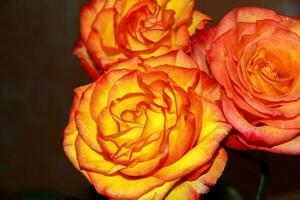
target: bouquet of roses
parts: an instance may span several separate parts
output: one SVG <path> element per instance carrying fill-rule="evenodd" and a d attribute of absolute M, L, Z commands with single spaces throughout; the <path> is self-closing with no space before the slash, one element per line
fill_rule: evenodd
<path fill-rule="evenodd" d="M 208 192 L 211 186 L 215 185 L 227 162 L 227 148 L 243 151 L 250 150 L 260 150 L 274 153 L 300 155 L 300 20 L 280 15 L 273 11 L 261 8 L 249 7 L 237 8 L 228 13 L 215 27 L 206 28 L 206 24 L 211 21 L 210 17 L 195 9 L 195 0 L 92 0 L 81 8 L 80 25 L 81 36 L 74 49 L 74 53 L 94 82 L 87 85 L 76 88 L 68 125 L 65 130 L 63 144 L 65 153 L 73 164 L 88 180 L 98 193 L 111 199 L 168 200 L 193 200 Z"/>

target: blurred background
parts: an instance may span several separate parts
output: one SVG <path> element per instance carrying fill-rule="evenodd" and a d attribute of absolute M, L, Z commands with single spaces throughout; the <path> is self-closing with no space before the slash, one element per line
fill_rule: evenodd
<path fill-rule="evenodd" d="M 0 193 L 3 199 L 9 199 L 18 192 L 31 190 L 48 191 L 53 191 L 82 200 L 91 199 L 90 186 L 83 176 L 75 170 L 64 154 L 62 148 L 63 131 L 68 121 L 68 115 L 73 96 L 73 88 L 90 82 L 89 78 L 80 66 L 78 60 L 72 55 L 72 48 L 79 36 L 79 14 L 80 6 L 86 1 L 82 0 L 0 0 L 0 79 L 1 83 L 0 91 Z M 300 200 L 300 157 L 266 154 L 271 170 L 271 180 L 268 191 L 268 200 Z M 198 0 L 199 9 L 211 16 L 214 20 L 214 25 L 229 11 L 236 6 L 261 6 L 273 9 L 283 14 L 300 18 L 300 0 L 266 0 L 262 1 L 254 0 L 228 0 L 224 1 L 216 0 Z M 246 200 L 254 199 L 259 180 L 260 171 L 255 163 L 238 155 L 230 154 L 229 161 L 222 179 L 226 184 L 236 187 L 244 196 Z"/>

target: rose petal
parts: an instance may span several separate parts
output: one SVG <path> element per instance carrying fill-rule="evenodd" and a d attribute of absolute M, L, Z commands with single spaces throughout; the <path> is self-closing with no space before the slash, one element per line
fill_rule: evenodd
<path fill-rule="evenodd" d="M 203 71 L 209 74 L 209 71 L 206 60 L 206 52 L 209 47 L 212 40 L 216 31 L 216 27 L 207 29 L 201 30 L 199 30 L 196 35 L 193 36 L 192 41 L 192 50 L 191 57 L 195 60 L 199 67 L 201 71 Z"/>
<path fill-rule="evenodd" d="M 141 65 L 140 65 L 143 61 L 138 57 L 134 57 L 121 61 L 117 62 L 111 65 L 110 70 L 123 69 L 135 70 L 140 69 L 138 70 L 143 71 Z"/>
<path fill-rule="evenodd" d="M 176 183 L 179 180 L 174 180 L 176 181 L 167 182 L 161 186 L 154 189 L 147 193 L 138 199 L 141 200 L 153 200 L 151 199 L 159 200 L 163 200 L 165 196 Z"/>
<path fill-rule="evenodd" d="M 233 92 L 234 94 L 234 90 L 230 79 L 227 71 L 226 70 L 225 62 L 226 54 L 224 45 L 225 45 L 223 42 L 227 35 L 224 35 L 219 38 L 213 43 L 210 45 L 212 45 L 208 53 L 207 54 L 207 58 L 210 65 L 210 68 L 211 72 L 216 80 L 224 87 L 228 97 L 232 98 L 234 97 Z"/>
<path fill-rule="evenodd" d="M 289 18 L 282 16 L 281 16 L 283 20 L 281 23 L 282 24 L 287 27 L 289 28 L 289 30 L 295 33 L 299 36 L 300 36 L 300 20 L 298 19 L 287 17 Z"/>
<path fill-rule="evenodd" d="M 76 138 L 78 135 L 78 133 L 75 122 L 75 113 L 78 108 L 82 94 L 88 87 L 89 86 L 81 86 L 83 87 L 79 87 L 74 90 L 75 95 L 71 109 L 70 114 L 68 125 L 65 129 L 64 132 L 63 148 L 65 153 L 77 170 L 78 170 L 85 175 L 84 176 L 90 181 L 90 179 L 88 175 L 85 171 L 81 170 L 80 169 L 77 158 L 76 153 L 75 144 Z"/>
<path fill-rule="evenodd" d="M 209 170 L 204 174 L 195 180 L 191 181 L 186 181 L 182 183 L 177 186 L 167 195 L 166 200 L 177 200 L 184 199 L 197 200 L 199 199 L 199 195 L 204 194 L 208 192 L 210 187 L 216 184 L 216 182 L 221 175 L 225 167 L 225 165 L 227 161 L 227 154 L 225 150 L 224 149 L 220 149 Z"/>
<path fill-rule="evenodd" d="M 111 175 L 115 173 L 124 168 L 125 168 L 125 166 L 119 165 L 105 159 L 102 155 L 97 152 L 93 151 L 81 138 L 79 135 L 76 140 L 76 146 L 75 144 L 76 149 L 78 162 L 81 170 L 98 173 L 106 175 Z"/>
<path fill-rule="evenodd" d="M 283 113 L 284 117 L 289 118 L 293 118 L 299 115 L 300 115 L 300 98 L 299 100 L 292 102 L 286 103 L 277 108 L 278 111 L 282 113 Z"/>
<path fill-rule="evenodd" d="M 164 65 L 177 66 L 177 67 L 190 68 L 198 68 L 198 65 L 186 54 L 182 51 L 181 50 L 177 51 L 173 51 L 164 55 L 157 57 L 150 58 L 145 60 L 143 63 L 152 67 L 156 67 Z"/>
<path fill-rule="evenodd" d="M 195 92 L 199 95 L 211 101 L 215 101 L 220 100 L 221 94 L 221 90 L 220 86 L 214 78 L 210 76 L 203 72 L 200 72 L 200 80 L 196 88 L 195 87 Z"/>
<path fill-rule="evenodd" d="M 178 28 L 174 30 L 172 34 L 171 45 L 172 49 L 180 49 L 188 52 L 190 47 L 190 36 L 189 34 L 187 25 L 184 24 L 184 25 L 179 26 Z"/>
<path fill-rule="evenodd" d="M 183 200 L 181 199 L 190 200 L 198 200 L 199 198 L 199 194 L 191 187 L 188 184 L 184 183 L 182 184 L 180 184 L 173 189 L 166 197 L 165 199 L 168 200 Z"/>
<path fill-rule="evenodd" d="M 93 80 L 97 80 L 100 75 L 102 70 L 97 68 L 87 51 L 85 44 L 84 45 L 83 41 L 79 40 L 73 50 L 75 57 L 76 55 L 79 59 L 81 64 L 91 77 Z"/>
<path fill-rule="evenodd" d="M 146 177 L 142 177 L 138 179 L 129 179 L 120 175 L 116 175 L 106 176 L 104 175 L 91 172 L 88 172 L 89 175 L 93 184 L 97 191 L 99 193 L 105 196 L 109 196 L 110 198 L 121 199 L 136 199 L 140 197 L 150 191 L 164 184 L 164 182 L 152 176 Z"/>
<path fill-rule="evenodd" d="M 200 135 L 197 143 L 201 143 L 204 138 L 208 137 L 209 134 L 215 134 L 214 131 L 218 134 L 222 135 L 223 133 L 225 134 L 231 130 L 231 125 L 229 124 L 224 116 L 222 111 L 219 105 L 206 99 L 202 98 L 202 113 L 203 111 L 202 117 L 203 123 L 202 121 L 202 126 Z"/>
<path fill-rule="evenodd" d="M 109 94 L 112 88 L 116 81 L 122 77 L 130 71 L 126 70 L 117 70 L 115 71 L 111 71 L 104 74 L 96 83 L 95 89 L 93 91 L 91 99 L 90 111 L 94 121 L 98 121 L 98 116 L 102 110 L 103 109 L 107 106 L 108 106 Z"/>
<path fill-rule="evenodd" d="M 141 176 L 145 176 L 150 174 L 148 173 L 150 173 L 158 167 L 160 163 L 161 157 L 158 157 L 154 159 L 148 161 L 140 162 L 137 164 L 131 167 L 130 166 L 126 168 L 121 170 L 122 173 L 129 176 L 135 176 L 139 178 Z"/>
<path fill-rule="evenodd" d="M 199 71 L 196 69 L 189 69 L 176 67 L 164 66 L 160 66 L 162 67 L 157 67 L 157 69 L 161 70 L 167 73 L 172 79 L 176 84 L 186 91 L 188 91 L 188 88 L 195 88 L 198 83 L 199 79 Z"/>
<path fill-rule="evenodd" d="M 255 22 L 259 20 L 270 19 L 277 21 L 281 21 L 281 19 L 276 12 L 273 11 L 268 9 L 253 7 L 240 7 L 242 8 L 238 8 L 234 9 L 225 16 L 220 22 L 218 26 L 218 29 L 216 33 L 215 38 L 219 38 L 222 34 L 233 28 L 238 22 Z"/>
<path fill-rule="evenodd" d="M 112 52 L 108 52 L 111 50 L 108 48 L 105 49 L 105 46 L 100 42 L 102 41 L 101 37 L 98 33 L 94 32 L 91 32 L 89 37 L 86 43 L 87 48 L 93 60 L 97 65 L 103 67 L 101 68 L 108 69 L 110 65 L 110 64 L 126 58 L 126 56 L 119 52 L 120 53 L 116 53 L 115 50 L 115 48 Z"/>
<path fill-rule="evenodd" d="M 254 144 L 258 146 L 265 146 L 269 147 L 283 143 L 288 141 L 294 137 L 298 134 L 298 129 L 282 129 L 269 126 L 261 126 L 259 127 L 252 125 L 244 118 L 241 115 L 237 110 L 232 102 L 224 95 L 222 95 L 222 105 L 225 116 L 229 123 L 231 123 L 234 128 L 243 134 L 243 136 L 249 144 Z"/>
<path fill-rule="evenodd" d="M 178 116 L 177 124 L 176 126 L 172 128 L 172 130 L 169 135 L 168 155 L 167 159 L 164 163 L 164 165 L 170 165 L 175 162 L 183 156 L 187 151 L 193 147 L 197 138 L 199 133 L 195 132 L 195 117 L 191 114 L 186 114 L 181 114 L 181 116 Z"/>
<path fill-rule="evenodd" d="M 270 147 L 258 146 L 250 144 L 249 144 L 239 135 L 234 134 L 236 135 L 230 134 L 227 139 L 226 137 L 225 145 L 230 148 L 243 151 L 248 150 L 260 150 L 269 152 L 274 153 L 282 154 L 295 155 L 299 155 L 300 151 L 299 143 L 300 141 L 300 136 L 297 136 L 291 140 L 281 144 Z"/>
<path fill-rule="evenodd" d="M 197 192 L 201 194 L 203 194 L 207 191 L 205 190 L 201 190 L 202 187 L 199 188 L 198 185 L 200 183 L 206 186 L 210 187 L 215 185 L 217 181 L 220 177 L 226 165 L 227 161 L 227 153 L 224 148 L 220 148 L 216 154 L 211 166 L 208 171 L 196 180 L 194 181 L 192 181 L 192 185 Z"/>
<path fill-rule="evenodd" d="M 193 13 L 192 20 L 192 22 L 188 29 L 191 36 L 195 33 L 198 28 L 200 30 L 205 28 L 205 25 L 207 22 L 213 20 L 210 17 L 203 13 L 197 10 L 196 9 Z"/>
<path fill-rule="evenodd" d="M 167 53 L 170 52 L 171 48 L 171 47 L 165 44 L 161 44 L 163 45 L 159 45 L 159 46 L 156 50 L 152 50 L 148 52 L 141 52 L 141 54 L 139 56 L 144 59 L 153 58 L 158 57 Z"/>
<path fill-rule="evenodd" d="M 111 47 L 116 47 L 115 36 L 114 21 L 115 13 L 114 9 L 110 8 L 112 9 L 105 9 L 100 12 L 96 18 L 94 23 L 92 29 L 98 33 L 100 38 L 100 42 L 106 46 Z"/>
<path fill-rule="evenodd" d="M 299 129 L 299 133 L 300 131 L 300 116 L 297 116 L 297 117 L 289 119 L 264 119 L 258 120 L 252 123 L 257 124 L 262 123 L 271 126 L 279 128 L 288 129 Z"/>
<path fill-rule="evenodd" d="M 150 30 L 152 29 L 144 31 L 143 30 L 142 34 L 146 39 L 156 43 L 161 41 L 161 40 L 169 33 L 164 30 L 154 29 Z"/>
<path fill-rule="evenodd" d="M 105 1 L 93 0 L 92 0 L 88 3 L 90 4 L 85 5 L 81 8 L 80 17 L 80 25 L 81 35 L 84 42 L 86 42 L 92 30 L 92 26 L 95 19 L 98 13 L 101 11 L 105 4 Z"/>
<path fill-rule="evenodd" d="M 173 164 L 162 168 L 156 173 L 152 176 L 158 177 L 161 179 L 168 181 L 177 179 L 178 177 L 182 177 L 190 173 L 195 170 L 201 166 L 203 166 L 211 160 L 212 156 L 216 151 L 219 146 L 219 144 L 224 138 L 228 133 L 231 127 L 226 123 L 220 120 L 219 115 L 215 115 L 214 111 L 218 109 L 219 114 L 222 115 L 221 111 L 216 107 L 211 107 L 212 104 L 207 104 L 206 109 L 208 110 L 203 113 L 202 119 L 203 119 L 202 125 L 202 129 L 200 135 L 201 136 L 198 140 L 198 144 Z M 217 120 L 213 117 L 212 116 L 216 116 Z M 203 100 L 204 103 L 208 101 Z M 172 173 L 168 172 L 172 171 Z M 213 115 L 210 114 L 214 113 Z M 211 110 L 211 112 L 208 111 Z"/>
<path fill-rule="evenodd" d="M 109 93 L 108 101 L 108 105 L 110 105 L 113 100 L 118 100 L 116 99 L 121 98 L 128 94 L 133 93 L 133 94 L 140 93 L 144 93 L 143 89 L 139 86 L 140 76 L 140 72 L 136 71 L 133 71 L 127 74 L 126 74 L 118 80 L 116 81 L 115 82 Z"/>
<path fill-rule="evenodd" d="M 85 90 L 83 94 L 78 108 L 75 114 L 75 120 L 76 124 L 79 134 L 86 144 L 88 144 L 91 148 L 97 152 L 101 152 L 101 149 L 98 142 L 97 141 L 97 125 L 95 121 L 93 119 L 90 112 L 91 95 L 95 87 L 95 83 L 89 85 L 89 87 Z"/>
<path fill-rule="evenodd" d="M 118 14 L 118 21 L 127 15 L 129 15 L 127 14 L 133 11 L 131 10 L 134 10 L 146 4 L 145 2 L 141 2 L 140 0 L 126 0 L 122 1 L 116 1 L 115 8 L 117 10 Z"/>
<path fill-rule="evenodd" d="M 300 144 L 299 146 L 300 141 L 300 137 L 298 134 L 298 136 L 294 138 L 294 139 L 282 144 L 275 146 L 271 148 L 260 148 L 260 150 L 268 151 L 274 153 L 286 154 L 293 155 L 299 155 L 300 153 Z"/>
<path fill-rule="evenodd" d="M 167 4 L 166 9 L 174 10 L 175 12 L 175 17 L 174 15 L 175 21 L 175 26 L 179 26 L 192 20 L 192 17 L 194 9 L 195 4 L 195 0 L 179 0 L 181 1 L 175 0 L 169 0 Z"/>

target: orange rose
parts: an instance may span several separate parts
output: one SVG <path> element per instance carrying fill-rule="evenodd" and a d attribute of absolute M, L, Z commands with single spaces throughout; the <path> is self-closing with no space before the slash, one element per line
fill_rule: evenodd
<path fill-rule="evenodd" d="M 212 73 L 217 80 L 223 87 L 222 104 L 224 113 L 227 119 L 233 126 L 237 132 L 231 135 L 228 140 L 228 145 L 234 148 L 246 150 L 247 149 L 255 149 L 264 150 L 276 153 L 295 154 L 300 154 L 300 79 L 299 75 L 300 71 L 300 22 L 299 20 L 279 15 L 271 10 L 259 8 L 240 8 L 232 11 L 223 18 L 215 30 L 215 32 L 210 34 L 211 43 L 205 46 L 208 48 L 207 59 Z"/>
<path fill-rule="evenodd" d="M 215 99 L 219 93 L 215 91 L 217 85 L 209 78 L 199 72 L 195 63 L 186 55 L 182 52 L 172 52 L 161 57 L 142 60 L 135 58 L 115 64 L 94 83 L 76 89 L 74 101 L 71 111 L 69 124 L 65 130 L 64 143 L 64 149 L 67 155 L 77 169 L 81 171 L 94 186 L 99 193 L 113 199 L 142 199 L 149 200 L 170 199 L 198 199 L 199 195 L 208 191 L 210 185 L 214 185 L 221 174 L 227 159 L 226 152 L 219 145 L 220 141 L 226 136 L 230 126 L 226 123 L 218 106 L 206 98 Z"/>
<path fill-rule="evenodd" d="M 209 17 L 195 10 L 195 0 L 114 0 L 91 0 L 90 3 L 82 7 L 80 19 L 81 39 L 76 46 L 74 50 L 75 55 L 80 59 L 82 64 L 89 74 L 96 80 L 99 76 L 99 71 L 108 69 L 111 64 L 117 61 L 122 60 L 136 56 L 143 58 L 147 58 L 164 54 L 172 50 L 181 49 L 188 52 L 190 48 L 190 37 L 195 31 L 197 27 L 202 28 Z"/>

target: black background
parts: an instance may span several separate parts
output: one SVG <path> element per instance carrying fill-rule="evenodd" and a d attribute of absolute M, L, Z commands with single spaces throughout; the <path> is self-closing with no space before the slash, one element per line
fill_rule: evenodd
<path fill-rule="evenodd" d="M 90 82 L 89 78 L 80 66 L 71 49 L 79 36 L 79 9 L 84 0 L 0 0 L 0 134 L 0 193 L 8 196 L 19 191 L 38 189 L 55 191 L 81 199 L 91 199 L 90 186 L 83 176 L 74 169 L 64 154 L 62 148 L 63 131 L 67 123 L 69 110 L 73 96 L 73 88 Z M 270 165 L 272 176 L 268 194 L 270 200 L 284 199 L 293 200 L 300 199 L 300 157 L 267 154 L 267 159 Z M 224 1 L 216 0 L 198 0 L 198 8 L 214 18 L 214 24 L 226 13 L 235 7 L 248 5 L 269 7 L 289 16 L 300 17 L 300 2 L 296 0 L 267 0 L 263 1 L 247 0 L 228 0 Z M 239 156 L 230 154 L 229 160 L 223 178 L 227 184 L 237 187 L 248 200 L 253 199 L 259 179 L 259 170 L 256 164 Z"/>

